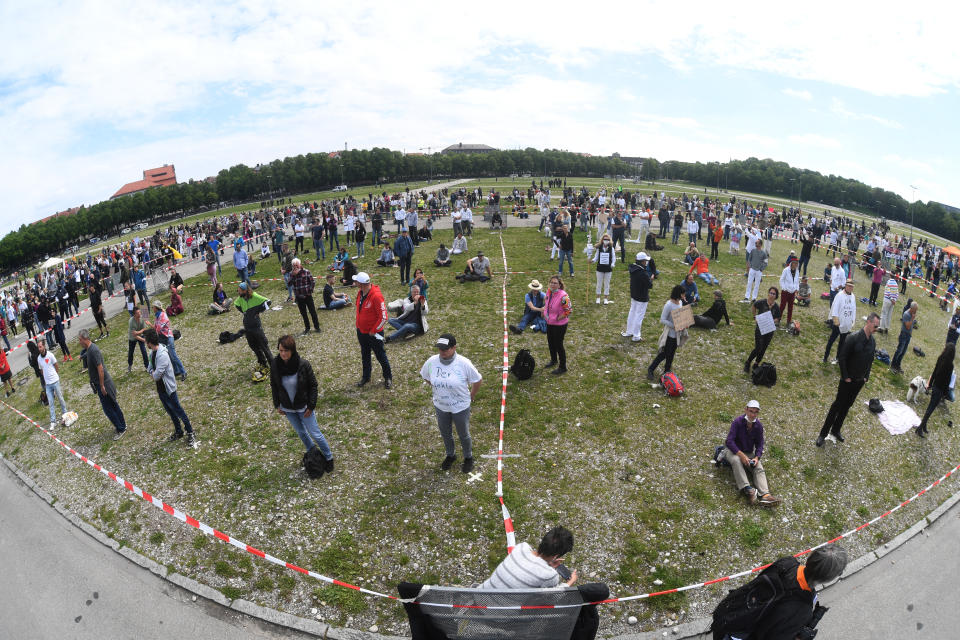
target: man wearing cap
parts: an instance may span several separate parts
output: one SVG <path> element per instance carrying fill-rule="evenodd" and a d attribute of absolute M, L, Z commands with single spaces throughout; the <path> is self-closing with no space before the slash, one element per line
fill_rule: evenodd
<path fill-rule="evenodd" d="M 259 315 L 271 307 L 270 301 L 261 295 L 252 291 L 245 281 L 238 284 L 238 285 L 238 296 L 234 304 L 238 311 L 243 314 L 243 321 L 244 335 L 248 345 L 254 353 L 258 361 L 258 368 L 254 373 L 255 380 L 262 380 L 270 373 L 270 362 L 272 357 Z"/>
<path fill-rule="evenodd" d="M 365 272 L 359 272 L 353 278 L 360 290 L 356 298 L 356 330 L 362 358 L 362 378 L 355 386 L 362 387 L 369 383 L 372 372 L 371 351 L 375 354 L 382 370 L 385 388 L 390 389 L 392 385 L 392 371 L 384 347 L 384 338 L 383 331 L 388 317 L 386 304 L 379 287 L 371 284 L 370 276 Z"/>
<path fill-rule="evenodd" d="M 799 287 L 799 262 L 795 256 L 791 256 L 780 277 L 780 284 L 781 298 L 780 307 L 787 310 L 787 327 L 792 321 L 792 314 L 796 293 Z"/>
<path fill-rule="evenodd" d="M 851 330 L 856 319 L 856 300 L 853 293 L 854 283 L 853 279 L 847 279 L 843 289 L 834 299 L 831 306 L 830 315 L 833 323 L 831 333 L 823 357 L 823 363 L 827 363 L 833 343 L 839 336 L 838 357 L 846 339 Z M 837 364 L 837 360 L 833 360 L 832 364 Z"/>
<path fill-rule="evenodd" d="M 414 246 L 413 242 L 410 238 L 408 229 L 404 228 L 399 236 L 394 243 L 393 252 L 397 259 L 400 270 L 400 284 L 408 284 L 410 279 L 410 270 L 412 258 L 414 251 Z"/>
<path fill-rule="evenodd" d="M 636 254 L 634 264 L 629 265 L 631 301 L 631 305 L 627 320 L 627 329 L 620 334 L 624 337 L 631 337 L 633 342 L 641 342 L 642 323 L 645 316 L 649 299 L 649 292 L 652 287 L 652 283 L 648 269 L 649 256 L 643 251 Z"/>
<path fill-rule="evenodd" d="M 455 277 L 461 282 L 468 281 L 476 281 L 485 282 L 492 277 L 492 273 L 489 259 L 486 258 L 482 250 L 478 250 L 476 257 L 468 259 L 464 273 Z"/>
<path fill-rule="evenodd" d="M 431 385 L 438 425 L 445 446 L 446 456 L 441 464 L 441 469 L 447 471 L 456 460 L 455 445 L 452 434 L 452 426 L 456 426 L 457 432 L 464 458 L 461 469 L 464 474 L 473 470 L 472 443 L 469 430 L 469 423 L 471 404 L 482 381 L 482 376 L 470 360 L 456 353 L 456 339 L 452 334 L 444 333 L 437 340 L 436 345 L 438 353 L 430 357 L 423 365 L 420 372 L 421 377 Z"/>
<path fill-rule="evenodd" d="M 853 334 L 838 350 L 838 362 L 840 369 L 840 380 L 835 400 L 831 405 L 823 426 L 815 443 L 817 447 L 822 447 L 827 439 L 833 442 L 845 442 L 840 430 L 847 414 L 865 383 L 869 377 L 875 355 L 875 341 L 872 335 L 879 325 L 879 315 L 872 311 L 868 317 L 863 329 Z"/>
<path fill-rule="evenodd" d="M 759 421 L 760 404 L 755 400 L 750 400 L 746 406 L 745 413 L 733 420 L 724 446 L 721 451 L 724 461 L 732 468 L 735 482 L 738 489 L 752 505 L 758 503 L 765 506 L 774 506 L 780 503 L 781 499 L 770 494 L 764 469 L 761 460 L 765 444 L 763 424 Z M 755 487 L 750 484 L 748 472 L 752 474 Z"/>
<path fill-rule="evenodd" d="M 542 285 L 538 280 L 534 279 L 528 285 L 528 292 L 525 296 L 524 301 L 525 305 L 524 314 L 520 322 L 516 325 L 509 325 L 510 330 L 515 334 L 520 335 L 528 325 L 532 325 L 533 331 L 546 332 L 546 323 L 543 317 L 543 313 L 546 298 L 542 292 Z"/>

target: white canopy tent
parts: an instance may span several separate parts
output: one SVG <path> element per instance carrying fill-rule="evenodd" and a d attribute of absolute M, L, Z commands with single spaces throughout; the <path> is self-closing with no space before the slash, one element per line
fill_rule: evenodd
<path fill-rule="evenodd" d="M 57 267 L 61 267 L 65 260 L 61 257 L 51 257 L 42 263 L 39 267 L 39 269 L 45 271 L 51 268 Z"/>

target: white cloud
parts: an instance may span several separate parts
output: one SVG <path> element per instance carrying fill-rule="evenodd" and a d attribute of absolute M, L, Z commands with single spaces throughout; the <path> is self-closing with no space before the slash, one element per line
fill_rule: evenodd
<path fill-rule="evenodd" d="M 788 141 L 794 144 L 824 149 L 840 149 L 841 143 L 836 139 L 814 133 L 806 133 L 804 134 L 795 134 L 788 136 Z"/>
<path fill-rule="evenodd" d="M 930 163 L 912 158 L 903 157 L 897 154 L 886 154 L 881 158 L 891 164 L 895 165 L 900 168 L 929 174 L 933 172 L 933 167 Z"/>
<path fill-rule="evenodd" d="M 896 129 L 902 129 L 903 127 L 899 122 L 871 114 L 865 113 L 857 113 L 846 108 L 845 103 L 841 100 L 834 98 L 831 105 L 831 112 L 844 118 L 848 119 L 870 121 L 885 127 Z"/>
<path fill-rule="evenodd" d="M 813 97 L 810 91 L 804 90 L 800 90 L 789 88 L 783 88 L 782 93 L 788 96 L 800 99 L 806 101 L 812 101 Z"/>

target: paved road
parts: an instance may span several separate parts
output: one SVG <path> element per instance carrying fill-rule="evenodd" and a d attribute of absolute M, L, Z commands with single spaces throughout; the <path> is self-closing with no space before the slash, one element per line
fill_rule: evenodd
<path fill-rule="evenodd" d="M 192 594 L 164 580 L 116 553 L 71 524 L 13 475 L 5 465 L 0 466 L 0 565 L 3 569 L 0 581 L 0 637 L 22 639 L 69 638 L 99 640 L 106 638 L 183 638 L 218 640 L 233 638 L 245 640 L 314 637 L 273 626 L 202 599 L 192 600 Z"/>

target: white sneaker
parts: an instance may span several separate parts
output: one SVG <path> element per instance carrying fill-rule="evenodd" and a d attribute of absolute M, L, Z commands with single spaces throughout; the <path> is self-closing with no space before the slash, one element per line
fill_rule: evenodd
<path fill-rule="evenodd" d="M 49 430 L 52 431 L 56 429 L 57 423 L 55 422 L 51 422 L 49 426 Z"/>
<path fill-rule="evenodd" d="M 825 440 L 833 443 L 837 443 L 837 440 L 833 433 L 829 433 L 825 438 Z"/>
<path fill-rule="evenodd" d="M 838 364 L 838 360 L 834 359 L 831 362 L 832 365 L 836 365 Z"/>
<path fill-rule="evenodd" d="M 601 303 L 601 299 L 598 297 L 597 297 L 595 302 L 596 304 L 600 304 Z"/>
<path fill-rule="evenodd" d="M 611 304 L 612 302 L 612 300 L 606 299 L 604 299 L 603 303 L 604 305 Z"/>
<path fill-rule="evenodd" d="M 642 337 L 638 336 L 634 336 L 632 339 L 632 342 L 640 342 L 642 341 Z"/>
<path fill-rule="evenodd" d="M 620 335 L 623 337 L 632 337 L 632 334 L 626 331 L 622 331 Z"/>

